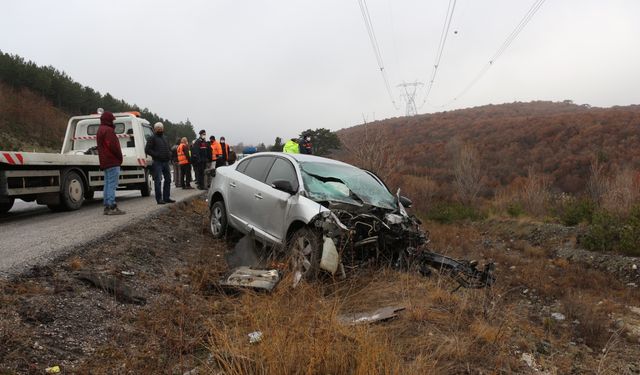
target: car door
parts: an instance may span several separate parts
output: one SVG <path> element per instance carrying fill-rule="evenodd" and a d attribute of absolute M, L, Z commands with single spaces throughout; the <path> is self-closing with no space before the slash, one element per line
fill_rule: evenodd
<path fill-rule="evenodd" d="M 256 217 L 256 201 L 260 201 L 257 195 L 256 186 L 264 185 L 264 180 L 274 160 L 274 156 L 257 156 L 244 161 L 247 163 L 246 167 L 239 165 L 243 167 L 242 171 L 238 171 L 229 179 L 228 196 L 228 207 L 229 213 L 234 221 L 246 226 L 250 229 L 254 227 L 260 227 L 257 222 Z"/>
<path fill-rule="evenodd" d="M 269 171 L 265 180 L 265 183 L 256 188 L 261 196 L 258 203 L 260 210 L 256 213 L 256 217 L 260 226 L 266 233 L 274 238 L 279 242 L 283 242 L 286 233 L 287 217 L 292 199 L 292 194 L 278 190 L 272 187 L 273 182 L 279 180 L 288 180 L 296 193 L 299 187 L 299 182 L 293 164 L 285 158 L 276 157 L 274 162 Z"/>

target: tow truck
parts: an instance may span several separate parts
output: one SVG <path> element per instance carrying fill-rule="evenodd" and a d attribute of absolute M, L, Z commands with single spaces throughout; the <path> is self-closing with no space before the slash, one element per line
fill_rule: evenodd
<path fill-rule="evenodd" d="M 101 112 L 100 108 L 96 114 L 71 117 L 68 123 L 62 148 L 60 153 L 43 153 L 12 151 L 0 151 L 0 215 L 5 214 L 11 209 L 16 199 L 46 205 L 54 211 L 69 211 L 79 209 L 85 200 L 92 200 L 95 192 L 103 190 L 104 184 L 104 173 L 99 167 L 99 161 L 96 148 L 96 141 Z M 139 190 L 143 197 L 149 196 L 153 185 L 150 176 L 150 166 L 153 162 L 144 151 L 147 138 L 154 134 L 149 122 L 141 117 L 138 112 L 114 113 L 115 134 L 119 139 L 123 155 L 123 162 L 119 179 L 118 190 Z"/>

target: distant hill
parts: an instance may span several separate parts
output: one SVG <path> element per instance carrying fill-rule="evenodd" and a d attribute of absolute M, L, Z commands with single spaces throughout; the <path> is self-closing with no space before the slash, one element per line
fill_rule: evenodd
<path fill-rule="evenodd" d="M 130 104 L 107 93 L 103 95 L 88 86 L 83 86 L 64 73 L 51 66 L 40 66 L 17 55 L 0 52 L 0 150 L 58 151 L 61 147 L 68 118 L 75 115 L 83 115 L 94 113 L 100 107 L 113 112 L 139 111 L 142 117 L 153 123 L 160 121 L 165 124 L 165 133 L 171 141 L 183 136 L 194 139 L 195 135 L 192 124 L 188 120 L 176 123 L 163 118 L 146 108 L 141 108 L 134 104 Z"/>
<path fill-rule="evenodd" d="M 584 105 L 576 105 L 569 101 L 557 102 L 538 102 L 489 105 L 466 109 L 384 120 L 340 130 L 338 134 L 347 147 L 355 145 L 373 134 L 385 140 L 386 144 L 381 151 L 394 154 L 390 162 L 397 163 L 392 174 L 392 181 L 399 183 L 405 176 L 426 176 L 437 185 L 439 194 L 446 196 L 451 186 L 453 149 L 460 144 L 470 144 L 476 149 L 479 156 L 479 168 L 485 176 L 484 190 L 480 194 L 488 198 L 502 187 L 510 185 L 519 177 L 526 176 L 530 168 L 550 177 L 552 190 L 557 192 L 578 193 L 584 191 L 589 174 L 591 159 L 597 158 L 612 167 L 628 167 L 638 170 L 640 166 L 640 105 L 608 108 L 597 108 Z M 353 155 L 343 153 L 336 156 L 348 160 L 353 159 Z"/>

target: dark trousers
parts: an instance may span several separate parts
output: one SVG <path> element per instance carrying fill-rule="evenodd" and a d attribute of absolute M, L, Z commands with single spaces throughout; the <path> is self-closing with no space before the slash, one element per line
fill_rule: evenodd
<path fill-rule="evenodd" d="M 168 201 L 170 198 L 171 178 L 171 174 L 168 160 L 164 162 L 160 161 L 153 161 L 152 168 L 154 183 L 155 196 L 157 202 L 163 201 Z M 161 191 L 161 181 L 164 177 L 164 182 Z"/>
<path fill-rule="evenodd" d="M 192 179 L 191 174 L 191 165 L 189 164 L 182 164 L 184 165 L 180 165 L 181 179 L 181 185 L 184 189 L 184 187 L 189 187 L 191 184 Z"/>
<path fill-rule="evenodd" d="M 204 176 L 205 162 L 198 162 L 194 164 L 194 166 L 196 179 L 196 183 L 198 188 L 204 189 L 205 185 Z"/>
<path fill-rule="evenodd" d="M 215 168 L 221 167 L 222 166 L 226 166 L 227 164 L 226 160 L 222 158 L 220 158 L 216 160 Z"/>

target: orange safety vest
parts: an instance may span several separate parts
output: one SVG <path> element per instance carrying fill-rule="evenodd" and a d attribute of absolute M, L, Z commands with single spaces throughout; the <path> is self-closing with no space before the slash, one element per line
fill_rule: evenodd
<path fill-rule="evenodd" d="M 222 148 L 219 142 L 217 141 L 211 143 L 212 159 L 213 160 L 215 161 L 218 157 L 222 155 Z"/>
<path fill-rule="evenodd" d="M 178 161 L 180 165 L 190 164 L 187 156 L 185 152 L 185 148 L 188 146 L 184 144 L 181 144 L 177 149 Z"/>

